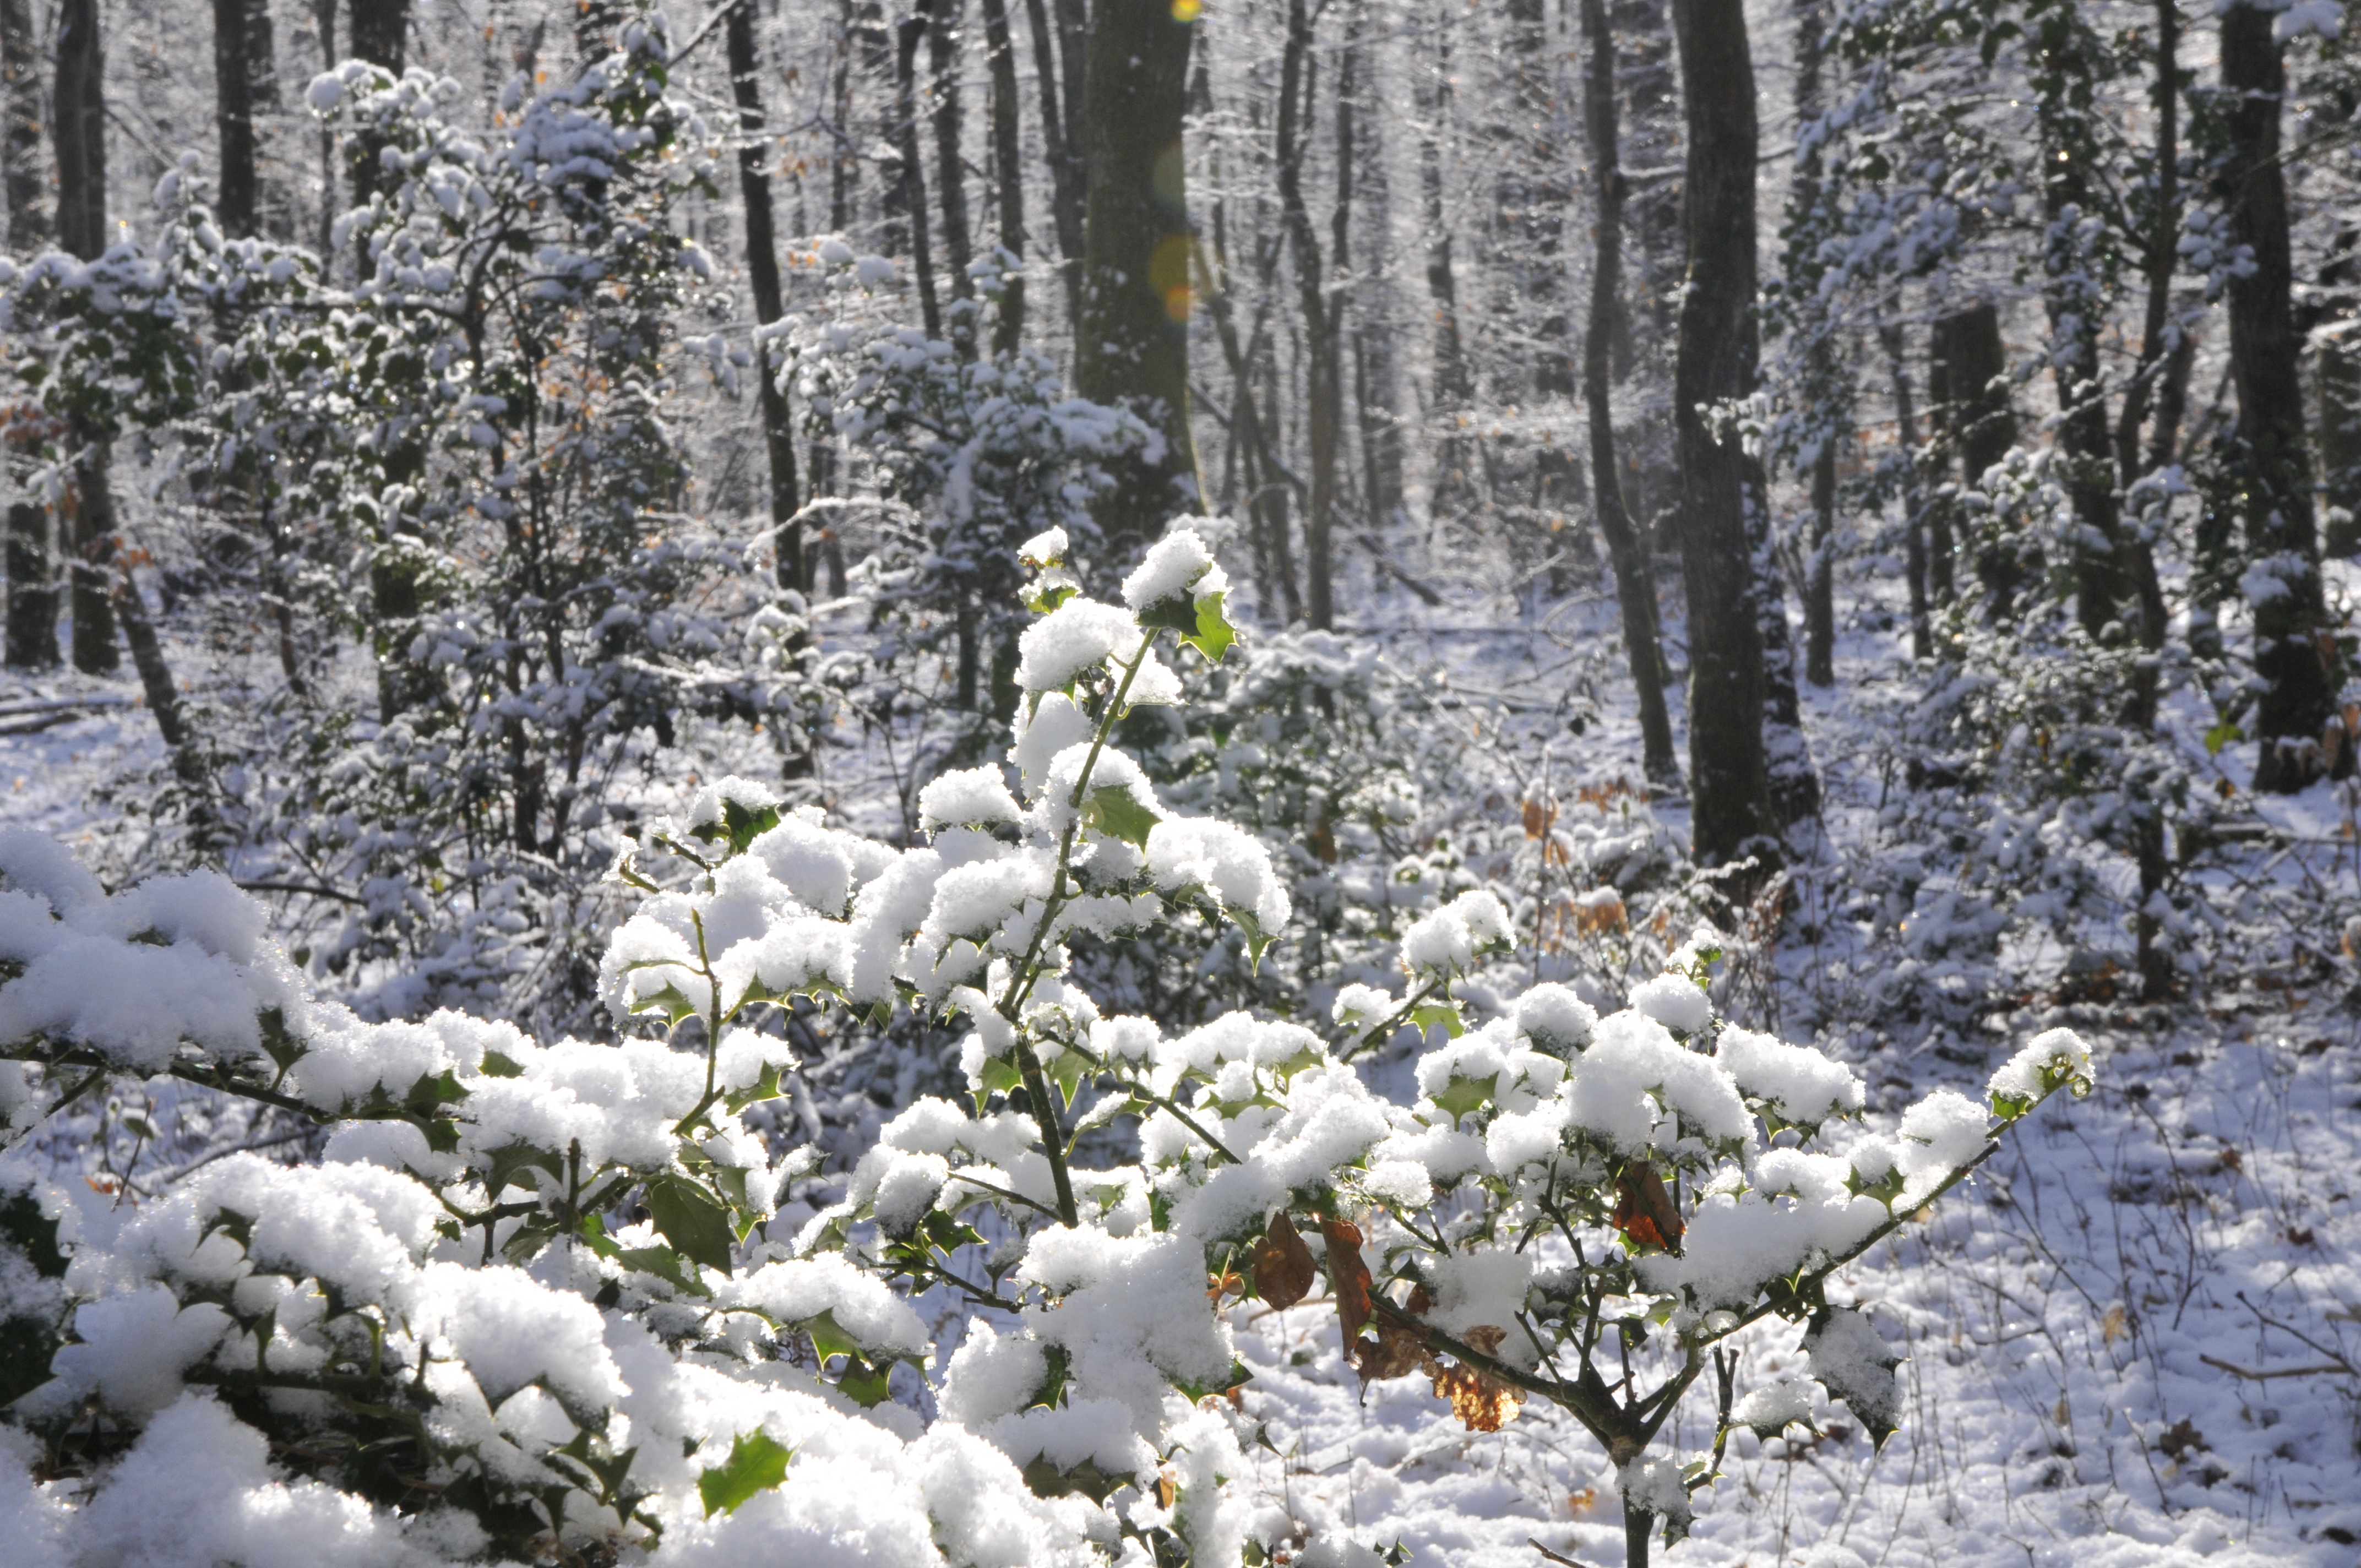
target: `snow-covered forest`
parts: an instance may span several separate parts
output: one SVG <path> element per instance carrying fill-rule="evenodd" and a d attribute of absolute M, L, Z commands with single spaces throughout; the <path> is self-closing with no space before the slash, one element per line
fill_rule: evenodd
<path fill-rule="evenodd" d="M 2338 0 L 0 0 L 0 1563 L 11 1568 L 835 1567 L 2110 1567 L 2361 1563 L 2361 61 Z"/>

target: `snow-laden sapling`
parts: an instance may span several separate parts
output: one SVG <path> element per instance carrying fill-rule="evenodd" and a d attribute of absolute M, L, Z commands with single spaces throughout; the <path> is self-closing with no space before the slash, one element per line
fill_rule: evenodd
<path fill-rule="evenodd" d="M 15 1202 L 0 1320 L 52 1351 L 49 1377 L 9 1407 L 0 1519 L 26 1519 L 37 1564 L 120 1554 L 165 1527 L 225 1559 L 254 1531 L 328 1529 L 352 1560 L 814 1561 L 851 1541 L 880 1563 L 1261 1563 L 1279 1549 L 1224 1486 L 1244 1468 L 1230 1307 L 1301 1303 L 1325 1272 L 1348 1358 L 1366 1378 L 1422 1374 L 1470 1428 L 1493 1429 L 1535 1398 L 1565 1409 L 1617 1463 L 1636 1559 L 1658 1519 L 1676 1534 L 1735 1424 L 1778 1430 L 1813 1409 L 1800 1383 L 1741 1392 L 1732 1335 L 1774 1314 L 1803 1325 L 1814 1378 L 1878 1432 L 1895 1419 L 1892 1356 L 1866 1320 L 1825 1299 L 1829 1275 L 1962 1179 L 2042 1097 L 2091 1085 L 2088 1052 L 2062 1031 L 2040 1037 L 1993 1080 L 1988 1104 L 1938 1091 L 1883 1137 L 1856 1127 L 1862 1086 L 1842 1065 L 1716 1018 L 1699 943 L 1604 1020 L 1565 988 L 1543 984 L 1470 1030 L 1458 986 L 1510 933 L 1496 898 L 1466 892 L 1405 934 L 1403 995 L 1348 986 L 1334 1035 L 1237 1013 L 1174 1036 L 1148 1017 L 1104 1015 L 1067 972 L 1067 940 L 1196 918 L 1234 923 L 1257 957 L 1290 925 L 1290 898 L 1258 839 L 1224 821 L 1173 813 L 1115 738 L 1126 709 L 1180 696 L 1172 657 L 1219 659 L 1230 642 L 1223 575 L 1197 533 L 1180 527 L 1151 549 L 1114 605 L 1081 596 L 1055 531 L 1035 540 L 1010 763 L 943 775 L 920 798 L 927 843 L 895 850 L 833 829 L 759 785 L 725 779 L 619 858 L 614 874 L 646 896 L 611 942 L 602 973 L 610 1005 L 675 1037 L 539 1047 L 511 1027 L 456 1017 L 372 1025 L 310 997 L 236 890 L 208 878 L 163 879 L 110 896 L 45 839 L 0 838 L 0 1081 L 10 1127 L 27 1130 L 112 1078 L 170 1075 L 335 1123 L 322 1168 L 223 1157 L 126 1217 Z M 963 1016 L 966 1101 L 919 1100 L 885 1125 L 830 1204 L 785 1234 L 776 1201 L 809 1153 L 774 1159 L 741 1113 L 779 1092 L 791 1053 L 766 1025 L 814 1004 Z M 1379 1099 L 1346 1058 L 1415 1022 L 1448 1041 L 1419 1060 L 1414 1104 Z M 1687 1459 L 1655 1452 L 1671 1410 L 1711 1370 L 1716 1445 Z M 91 1478 L 71 1502 L 30 1482 L 34 1462 Z M 910 1298 L 967 1309 L 950 1349 Z M 932 1379 L 935 1421 L 892 1396 Z M 159 1475 L 186 1506 L 154 1507 Z"/>

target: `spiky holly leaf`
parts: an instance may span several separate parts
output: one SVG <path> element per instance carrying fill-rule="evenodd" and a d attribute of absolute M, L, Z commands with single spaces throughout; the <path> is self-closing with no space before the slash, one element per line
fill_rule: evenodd
<path fill-rule="evenodd" d="M 782 1486 L 794 1452 L 758 1430 L 734 1437 L 730 1456 L 720 1467 L 701 1471 L 697 1486 L 708 1519 L 717 1512 L 730 1513 L 760 1492 Z"/>

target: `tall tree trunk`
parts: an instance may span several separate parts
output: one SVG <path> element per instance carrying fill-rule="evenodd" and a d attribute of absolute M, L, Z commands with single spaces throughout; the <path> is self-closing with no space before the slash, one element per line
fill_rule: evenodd
<path fill-rule="evenodd" d="M 923 327 L 928 339 L 940 339 L 944 328 L 931 265 L 929 225 L 917 127 L 916 73 L 916 49 L 929 27 L 924 16 L 914 16 L 900 22 L 896 41 L 895 66 L 896 142 L 901 164 L 896 187 L 897 200 L 907 220 L 910 261 L 920 302 Z"/>
<path fill-rule="evenodd" d="M 2054 448 L 2078 527 L 2073 559 L 2078 615 L 2083 630 L 2095 642 L 2120 639 L 2129 594 L 2120 550 L 2120 515 L 2099 355 L 2099 333 L 2107 313 L 2100 260 L 2084 245 L 2082 218 L 2094 211 L 2092 177 L 2104 153 L 2090 132 L 2090 116 L 2079 86 L 2099 74 L 2092 55 L 2100 42 L 2085 27 L 2076 7 L 2071 3 L 2053 9 L 2035 32 L 2037 70 L 2070 84 L 2055 94 L 2044 93 L 2039 148 L 2046 229 L 2042 256 L 2045 302 L 2052 337 L 2049 355 L 2059 411 Z"/>
<path fill-rule="evenodd" d="M 829 227 L 840 235 L 850 228 L 852 219 L 853 187 L 858 181 L 859 162 L 851 143 L 851 75 L 856 25 L 853 0 L 840 0 L 829 99 L 834 117 L 831 126 L 829 171 L 830 212 Z"/>
<path fill-rule="evenodd" d="M 43 248 L 49 236 L 41 145 L 43 137 L 40 60 L 35 39 L 30 0 L 0 0 L 0 185 L 8 207 L 6 247 L 12 254 L 27 258 Z M 20 501 L 8 507 L 6 549 L 8 596 L 5 615 L 5 663 L 14 668 L 49 668 L 58 663 L 57 626 L 59 600 L 50 545 L 51 519 L 47 508 Z M 5 460 L 19 494 L 27 492 L 34 463 L 27 443 L 9 442 Z"/>
<path fill-rule="evenodd" d="M 335 136 L 324 122 L 318 134 L 318 153 L 320 178 L 320 207 L 315 247 L 320 258 L 326 258 L 333 255 L 333 230 L 340 202 L 335 169 Z M 312 0 L 312 8 L 318 30 L 322 70 L 333 70 L 339 59 L 335 40 L 336 0 Z"/>
<path fill-rule="evenodd" d="M 86 261 L 103 255 L 109 238 L 102 45 L 98 0 L 61 0 L 57 30 L 54 139 L 60 194 L 58 223 L 60 241 L 68 252 Z M 105 527 L 112 516 L 111 499 L 104 497 L 107 466 L 104 452 L 78 429 L 74 433 L 86 453 L 75 483 L 80 500 L 67 515 L 72 619 L 71 658 L 75 668 L 87 673 L 111 673 L 119 663 L 109 587 L 113 546 Z"/>
<path fill-rule="evenodd" d="M 1889 322 L 1879 328 L 1881 347 L 1887 360 L 1895 402 L 1898 443 L 1904 457 L 1903 483 L 1906 543 L 1905 565 L 1913 658 L 1921 661 L 1933 657 L 1927 566 L 1927 507 L 1918 474 L 1918 437 L 1914 397 L 1908 372 L 1905 334 L 1901 324 Z"/>
<path fill-rule="evenodd" d="M 9 210 L 5 244 L 12 254 L 27 257 L 41 248 L 49 236 L 46 179 L 41 158 L 42 126 L 41 62 L 34 34 L 32 0 L 0 0 L 0 183 Z"/>
<path fill-rule="evenodd" d="M 1986 470 L 2003 459 L 2016 439 L 2016 420 L 2008 400 L 2007 364 L 1996 306 L 1987 302 L 1940 316 L 1933 324 L 1930 346 L 1930 396 L 1948 446 L 1959 455 L 1960 482 L 1971 489 L 1980 485 Z M 2004 537 L 1975 538 L 1965 516 L 1944 507 L 1936 511 L 1933 558 L 1939 598 L 1948 599 L 1951 592 L 1952 522 L 1958 523 L 1985 598 L 1984 620 L 1995 624 L 2010 614 L 2026 578 L 2027 564 L 2019 540 Z"/>
<path fill-rule="evenodd" d="M 995 177 L 1000 250 L 1022 263 L 1028 247 L 1026 227 L 1020 115 L 1016 57 L 1005 0 L 979 0 L 983 19 L 991 89 L 990 128 Z M 994 324 L 994 350 L 1003 355 L 1015 353 L 1023 341 L 1026 303 L 1026 280 L 1020 271 L 1005 278 Z"/>
<path fill-rule="evenodd" d="M 1832 424 L 1823 430 L 1811 467 L 1809 489 L 1810 516 L 1805 569 L 1806 679 L 1821 687 L 1833 685 L 1833 571 L 1837 444 L 1843 433 Z M 1820 200 L 1824 158 L 1816 125 L 1823 110 L 1822 75 L 1828 16 L 1827 0 L 1798 0 L 1795 10 L 1794 98 L 1799 139 L 1791 203 L 1807 225 Z M 1806 383 L 1830 408 L 1839 407 L 1837 355 L 1826 323 L 1815 319 L 1806 329 L 1814 334 L 1807 354 Z"/>
<path fill-rule="evenodd" d="M 1186 324 L 1190 309 L 1188 225 L 1181 134 L 1193 23 L 1177 20 L 1169 0 L 1093 0 L 1084 118 L 1089 128 L 1084 277 L 1075 378 L 1079 393 L 1099 402 L 1126 404 L 1162 435 L 1161 451 L 1116 464 L 1115 482 L 1096 509 L 1111 562 L 1119 562 L 1155 535 L 1165 519 L 1196 501 L 1195 460 L 1189 419 Z"/>
<path fill-rule="evenodd" d="M 973 255 L 961 153 L 963 136 L 963 109 L 959 88 L 960 0 L 928 0 L 928 44 L 931 79 L 932 123 L 936 144 L 939 192 L 951 295 L 960 302 L 972 299 L 973 281 L 969 272 Z M 969 333 L 961 335 L 962 345 L 972 353 L 973 345 L 972 325 Z"/>
<path fill-rule="evenodd" d="M 2323 311 L 2334 322 L 2319 333 L 2315 366 L 2320 428 L 2318 438 L 2324 499 L 2334 510 L 2323 518 L 2323 554 L 2341 558 L 2361 554 L 2361 323 L 2356 323 L 2356 284 L 2361 283 L 2361 230 L 2340 230 L 2320 276 Z"/>
<path fill-rule="evenodd" d="M 1425 272 L 1434 318 L 1433 415 L 1435 427 L 1442 432 L 1435 454 L 1433 511 L 1442 514 L 1466 493 L 1468 460 L 1464 439 L 1458 434 L 1457 418 L 1472 400 L 1472 385 L 1458 313 L 1452 214 L 1446 209 L 1442 134 L 1451 107 L 1452 61 L 1449 27 L 1436 29 L 1436 60 L 1429 77 L 1433 86 L 1421 111 L 1428 127 L 1422 140 L 1421 168 L 1427 247 Z"/>
<path fill-rule="evenodd" d="M 1302 193 L 1302 168 L 1311 139 L 1304 112 L 1312 97 L 1313 29 L 1302 0 L 1290 0 L 1288 38 L 1283 58 L 1275 156 L 1283 211 L 1295 259 L 1305 337 L 1308 392 L 1305 412 L 1312 470 L 1304 528 L 1306 551 L 1305 598 L 1308 622 L 1316 630 L 1334 630 L 1333 538 L 1343 419 L 1340 350 L 1341 294 L 1331 291 L 1334 274 L 1323 256 Z M 1337 93 L 1338 133 L 1345 155 L 1339 159 L 1339 191 L 1331 246 L 1341 247 L 1349 225 L 1352 49 L 1343 53 Z"/>
<path fill-rule="evenodd" d="M 2292 793 L 2318 777 L 2323 765 L 2318 744 L 2336 695 L 2335 658 L 2321 577 L 2301 379 L 2301 343 L 2290 314 L 2291 263 L 2285 186 L 2279 159 L 2285 75 L 2283 55 L 2273 31 L 2274 13 L 2240 2 L 2224 13 L 2221 24 L 2221 77 L 2234 102 L 2219 177 L 2233 243 L 2252 249 L 2253 269 L 2232 277 L 2228 290 L 2231 369 L 2238 395 L 2237 434 L 2247 481 L 2244 522 L 2247 557 L 2277 584 L 2255 603 L 2255 667 L 2266 685 L 2257 703 L 2256 724 L 2260 747 L 2255 778 L 2257 790 Z"/>
<path fill-rule="evenodd" d="M 1754 83 L 1741 0 L 1673 0 L 1687 134 L 1685 176 L 1686 273 L 1678 313 L 1674 415 L 1682 491 L 1679 516 L 1690 648 L 1689 735 L 1695 858 L 1703 865 L 1719 865 L 1752 854 L 1773 867 L 1782 859 L 1778 822 L 1773 813 L 1763 725 L 1766 698 L 1758 576 L 1749 537 L 1747 459 L 1736 430 L 1716 430 L 1708 410 L 1751 393 L 1755 371 L 1755 169 L 1758 151 Z"/>
<path fill-rule="evenodd" d="M 21 500 L 9 505 L 6 513 L 5 564 L 8 583 L 5 620 L 5 663 L 8 668 L 40 670 L 55 667 L 59 661 L 56 630 L 58 598 L 49 550 L 49 518 L 46 508 Z"/>
<path fill-rule="evenodd" d="M 1516 123 L 1499 147 L 1506 166 L 1496 191 L 1503 227 L 1515 237 L 1518 251 L 1513 283 L 1519 310 L 1533 312 L 1522 323 L 1533 344 L 1530 385 L 1537 397 L 1572 397 L 1576 387 L 1568 314 L 1560 292 L 1566 269 L 1561 253 L 1565 213 L 1571 197 L 1563 175 L 1564 158 L 1557 108 L 1558 53 L 1550 49 L 1546 0 L 1510 0 L 1504 8 L 1511 91 L 1510 108 Z"/>
<path fill-rule="evenodd" d="M 215 74 L 220 171 L 216 215 L 224 230 L 233 237 L 249 237 L 258 232 L 259 198 L 255 115 L 275 108 L 276 91 L 270 14 L 268 0 L 214 0 Z"/>
<path fill-rule="evenodd" d="M 1625 183 L 1620 165 L 1613 42 L 1604 0 L 1582 0 L 1580 17 L 1587 54 L 1585 114 L 1591 163 L 1597 183 L 1592 285 L 1584 349 L 1584 396 L 1587 406 L 1594 506 L 1615 573 L 1627 657 L 1637 695 L 1646 776 L 1655 784 L 1676 788 L 1680 778 L 1667 708 L 1655 587 L 1646 551 L 1625 509 L 1616 449 L 1611 393 L 1613 346 L 1620 304 Z"/>
<path fill-rule="evenodd" d="M 739 162 L 748 269 L 758 329 L 769 327 L 783 317 L 784 308 L 771 191 L 766 170 L 766 119 L 760 93 L 760 59 L 754 29 L 754 0 L 735 0 L 727 19 L 725 42 L 741 141 Z M 775 578 L 781 587 L 807 593 L 809 585 L 801 526 L 794 521 L 799 505 L 797 470 L 787 400 L 771 365 L 767 342 L 758 345 L 759 400 L 770 470 L 769 500 L 774 534 Z"/>
<path fill-rule="evenodd" d="M 1080 148 L 1069 141 L 1060 105 L 1056 39 L 1043 0 L 1025 0 L 1039 95 L 1044 149 L 1052 181 L 1052 220 L 1061 262 L 1060 274 L 1067 301 L 1069 323 L 1080 320 L 1082 268 L 1084 250 L 1082 177 Z"/>
<path fill-rule="evenodd" d="M 410 23 L 410 0 L 349 0 L 349 28 L 354 57 L 380 67 L 400 78 L 405 71 L 407 36 Z M 381 173 L 374 138 L 363 137 L 350 158 L 356 205 L 365 206 L 379 189 Z"/>

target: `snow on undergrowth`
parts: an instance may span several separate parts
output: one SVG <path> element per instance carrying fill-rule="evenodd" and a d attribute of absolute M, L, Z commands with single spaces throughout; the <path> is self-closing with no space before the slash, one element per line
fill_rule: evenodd
<path fill-rule="evenodd" d="M 1383 1521 L 1271 1503 L 1257 1467 L 1297 1379 L 1256 1365 L 1322 1285 L 1336 1354 L 1380 1407 L 1415 1400 L 1484 1435 L 1545 1406 L 1557 1441 L 1587 1449 L 1631 1551 L 1682 1539 L 1763 1443 L 1832 1438 L 1831 1399 L 1882 1440 L 1910 1414 L 1894 1353 L 1839 1277 L 2005 1148 L 2004 1133 L 2060 1088 L 2089 1094 L 2096 1069 L 2070 1030 L 2037 1035 L 1974 1098 L 1943 1088 L 1872 1128 L 1861 1080 L 1822 1054 L 1724 1022 L 1708 990 L 1719 940 L 1703 927 L 1610 1015 L 1546 981 L 1473 1019 L 1464 986 L 1516 934 L 1493 893 L 1462 892 L 1405 930 L 1400 995 L 1361 983 L 1337 995 L 1335 1035 L 1239 1012 L 1184 1032 L 1100 1010 L 1068 964 L 1067 943 L 1191 919 L 1234 925 L 1258 958 L 1288 919 L 1290 895 L 1258 839 L 1215 819 L 1176 816 L 1115 734 L 1128 709 L 1183 695 L 1156 647 L 1164 634 L 1208 663 L 1230 646 L 1222 571 L 1185 527 L 1152 550 L 1115 608 L 1082 598 L 1043 537 L 1012 760 L 1022 792 L 992 769 L 942 777 L 920 797 L 930 842 L 897 850 L 841 832 L 739 778 L 708 785 L 676 823 L 626 844 L 613 875 L 642 898 L 609 946 L 601 984 L 615 1014 L 653 1025 L 614 1045 L 537 1042 L 497 1020 L 367 1023 L 313 992 L 265 936 L 260 910 L 216 875 L 159 878 L 113 894 L 40 836 L 0 839 L 0 1028 L 12 1142 L 35 1134 L 81 1099 L 174 1080 L 327 1130 L 317 1165 L 229 1151 L 146 1203 L 110 1206 L 12 1176 L 7 1216 L 8 1528 L 29 1563 L 280 1561 L 299 1539 L 355 1563 L 500 1560 L 1246 1563 L 1367 1558 Z M 920 1098 L 886 1125 L 826 1208 L 778 1207 L 817 1151 L 773 1148 L 748 1115 L 781 1097 L 795 1052 L 767 1024 L 829 1006 L 959 1018 L 963 1100 Z M 1439 1042 L 1414 1061 L 1347 1059 L 1410 1026 Z"/>

